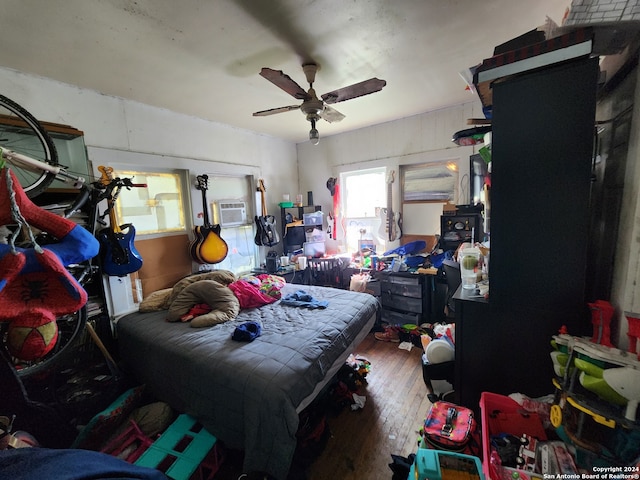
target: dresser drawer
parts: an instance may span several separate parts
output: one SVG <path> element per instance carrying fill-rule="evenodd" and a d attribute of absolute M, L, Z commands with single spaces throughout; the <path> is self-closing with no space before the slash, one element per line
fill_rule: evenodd
<path fill-rule="evenodd" d="M 423 288 L 421 284 L 416 281 L 416 279 L 406 278 L 393 278 L 393 280 L 387 279 L 382 280 L 381 285 L 381 289 L 382 293 L 397 295 L 408 297 L 418 298 L 422 297 Z M 401 281 L 395 281 L 397 280 L 403 280 Z"/>
<path fill-rule="evenodd" d="M 416 298 L 399 295 L 390 294 L 384 290 L 381 295 L 383 308 L 393 308 L 407 312 L 416 313 L 423 313 L 423 298 Z"/>
<path fill-rule="evenodd" d="M 419 325 L 421 324 L 421 315 L 419 314 L 404 313 L 391 310 L 385 308 L 381 310 L 381 321 L 390 325 L 403 325 L 409 323 Z"/>

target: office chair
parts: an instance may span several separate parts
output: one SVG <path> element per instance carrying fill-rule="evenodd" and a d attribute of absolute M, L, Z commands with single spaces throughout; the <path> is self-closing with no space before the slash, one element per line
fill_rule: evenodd
<path fill-rule="evenodd" d="M 442 267 L 447 284 L 447 291 L 445 303 L 446 316 L 449 320 L 455 318 L 455 303 L 452 298 L 461 283 L 461 275 L 459 263 L 452 260 L 443 260 Z"/>
<path fill-rule="evenodd" d="M 342 264 L 340 258 L 310 258 L 308 262 L 308 268 L 310 272 L 310 284 L 315 285 L 342 288 L 342 277 L 341 270 Z"/>

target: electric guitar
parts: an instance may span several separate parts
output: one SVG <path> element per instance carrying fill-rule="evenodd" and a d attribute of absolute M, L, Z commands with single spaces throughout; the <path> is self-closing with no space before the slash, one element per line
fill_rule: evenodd
<path fill-rule="evenodd" d="M 255 221 L 257 229 L 255 240 L 256 245 L 261 246 L 266 246 L 271 247 L 277 245 L 280 241 L 280 239 L 277 232 L 275 218 L 273 215 L 268 215 L 265 200 L 265 189 L 263 180 L 261 178 L 258 182 L 258 189 L 261 193 L 262 216 L 255 216 Z"/>
<path fill-rule="evenodd" d="M 194 233 L 195 237 L 190 246 L 190 253 L 193 260 L 198 263 L 203 264 L 215 264 L 224 260 L 228 253 L 228 244 L 220 237 L 221 227 L 219 224 L 213 225 L 209 222 L 208 207 L 206 196 L 208 188 L 208 176 L 205 174 L 196 176 L 197 183 L 196 188 L 202 192 L 203 214 L 203 225 L 194 227 Z"/>
<path fill-rule="evenodd" d="M 102 229 L 98 232 L 98 239 L 101 244 L 102 271 L 109 276 L 123 276 L 138 271 L 142 266 L 143 260 L 134 245 L 135 229 L 131 223 L 120 225 L 116 215 L 115 204 L 116 200 L 112 194 L 107 197 L 107 205 L 110 223 L 110 226 Z M 109 167 L 99 166 L 98 169 L 102 175 L 100 180 L 103 185 L 109 185 L 117 180 L 112 178 L 113 168 Z"/>
<path fill-rule="evenodd" d="M 401 213 L 394 213 L 392 207 L 392 185 L 394 181 L 395 171 L 391 170 L 387 177 L 387 207 L 380 209 L 381 225 L 379 231 L 379 233 L 382 238 L 387 237 L 389 241 L 394 241 L 402 236 L 401 226 L 402 224 Z"/>

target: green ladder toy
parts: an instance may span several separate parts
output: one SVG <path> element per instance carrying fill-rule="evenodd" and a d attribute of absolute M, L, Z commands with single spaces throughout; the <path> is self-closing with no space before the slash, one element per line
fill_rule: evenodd
<path fill-rule="evenodd" d="M 222 461 L 222 456 L 217 444 L 217 438 L 208 432 L 192 417 L 186 414 L 180 414 L 177 418 L 159 438 L 135 461 L 136 465 L 153 468 L 161 471 L 170 478 L 174 480 L 189 480 L 197 469 L 200 480 L 211 480 L 219 468 Z M 209 470 L 209 475 L 205 477 L 205 470 Z"/>

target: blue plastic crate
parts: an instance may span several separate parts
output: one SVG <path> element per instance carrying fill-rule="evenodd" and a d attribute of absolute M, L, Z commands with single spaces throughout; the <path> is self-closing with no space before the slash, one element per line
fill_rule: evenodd
<path fill-rule="evenodd" d="M 475 480 L 485 480 L 480 459 L 474 456 L 447 451 L 419 448 L 416 454 L 415 460 L 410 470 L 409 479 L 414 480 L 433 480 L 452 479 Z"/>

